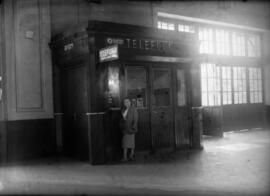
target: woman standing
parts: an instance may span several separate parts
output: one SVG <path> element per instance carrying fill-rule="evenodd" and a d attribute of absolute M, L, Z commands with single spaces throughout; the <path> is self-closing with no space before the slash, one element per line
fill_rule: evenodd
<path fill-rule="evenodd" d="M 122 161 L 127 161 L 128 159 L 127 154 L 128 156 L 128 149 L 130 149 L 129 159 L 132 160 L 134 159 L 135 141 L 135 134 L 137 131 L 138 115 L 137 110 L 135 107 L 131 106 L 131 101 L 127 98 L 125 98 L 123 104 L 124 106 L 122 110 L 121 111 L 122 117 L 120 121 L 120 127 L 122 131 L 123 135 L 122 141 L 123 155 Z"/>

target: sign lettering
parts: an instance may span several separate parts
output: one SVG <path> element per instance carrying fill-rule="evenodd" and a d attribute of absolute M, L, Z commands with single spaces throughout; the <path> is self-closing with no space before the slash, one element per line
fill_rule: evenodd
<path fill-rule="evenodd" d="M 120 38 L 106 38 L 105 42 L 110 45 L 115 44 L 120 45 L 121 47 L 134 49 L 147 50 L 162 50 L 169 49 L 171 48 L 173 43 L 171 41 L 159 40 L 141 39 Z"/>
<path fill-rule="evenodd" d="M 119 55 L 118 54 L 118 46 L 116 45 L 112 45 L 114 46 L 111 46 L 104 48 L 99 51 L 100 62 L 102 62 L 118 59 Z"/>

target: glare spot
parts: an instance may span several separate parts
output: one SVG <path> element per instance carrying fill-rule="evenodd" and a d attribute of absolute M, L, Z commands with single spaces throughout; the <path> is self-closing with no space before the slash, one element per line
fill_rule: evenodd
<path fill-rule="evenodd" d="M 0 181 L 0 191 L 4 189 L 4 187 L 2 183 Z"/>
<path fill-rule="evenodd" d="M 217 147 L 225 150 L 234 151 L 241 151 L 250 149 L 260 147 L 260 146 L 254 144 L 242 143 L 236 143 L 238 144 L 226 145 Z"/>

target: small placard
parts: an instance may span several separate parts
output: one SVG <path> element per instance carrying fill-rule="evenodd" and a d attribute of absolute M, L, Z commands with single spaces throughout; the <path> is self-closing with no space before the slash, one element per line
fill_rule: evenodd
<path fill-rule="evenodd" d="M 100 61 L 101 62 L 109 61 L 118 59 L 119 57 L 118 50 L 118 46 L 116 45 L 112 45 L 114 46 L 105 47 L 107 48 L 100 49 L 99 53 Z"/>

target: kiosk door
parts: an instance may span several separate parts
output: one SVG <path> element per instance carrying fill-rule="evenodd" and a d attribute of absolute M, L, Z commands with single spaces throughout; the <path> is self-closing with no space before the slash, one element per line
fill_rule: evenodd
<path fill-rule="evenodd" d="M 173 147 L 174 143 L 174 119 L 173 115 L 172 92 L 172 72 L 170 68 L 153 67 L 150 71 L 151 79 L 151 120 L 152 140 L 154 148 L 160 148 Z"/>

